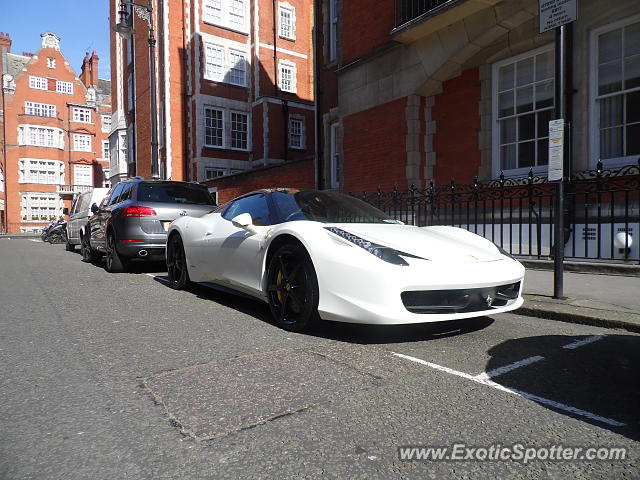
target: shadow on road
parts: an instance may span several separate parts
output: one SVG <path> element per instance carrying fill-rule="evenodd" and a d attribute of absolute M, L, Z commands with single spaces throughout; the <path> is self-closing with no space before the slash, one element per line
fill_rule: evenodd
<path fill-rule="evenodd" d="M 363 344 L 384 344 L 422 341 L 460 335 L 483 329 L 492 324 L 494 320 L 488 317 L 481 317 L 463 320 L 407 325 L 379 325 L 357 324 L 328 321 L 321 321 L 319 325 L 306 334 L 323 338 L 350 343 Z M 266 323 L 274 324 L 268 305 L 252 297 L 241 295 L 223 287 L 213 288 L 198 284 L 192 284 L 188 290 L 199 298 L 212 301 L 251 316 Z M 169 288 L 165 277 L 155 277 L 156 281 Z"/>
<path fill-rule="evenodd" d="M 488 372 L 528 357 L 539 355 L 545 358 L 527 366 L 490 378 L 496 383 L 604 417 L 624 424 L 623 426 L 608 424 L 604 421 L 572 413 L 544 402 L 538 403 L 557 412 L 618 433 L 634 440 L 640 440 L 640 336 L 626 335 L 608 335 L 596 341 L 574 348 L 563 348 L 587 337 L 551 336 L 541 336 L 509 340 L 489 349 L 491 359 L 485 368 Z"/>

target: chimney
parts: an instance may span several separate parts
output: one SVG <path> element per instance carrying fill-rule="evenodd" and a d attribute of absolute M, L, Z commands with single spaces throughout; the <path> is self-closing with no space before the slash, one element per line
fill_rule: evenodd
<path fill-rule="evenodd" d="M 9 34 L 7 33 L 0 32 L 0 74 L 4 74 L 7 70 L 7 62 L 5 54 L 10 53 L 11 49 L 11 45 L 12 43 Z"/>
<path fill-rule="evenodd" d="M 88 87 L 91 85 L 90 80 L 90 61 L 88 52 L 86 52 L 85 56 L 82 63 L 80 79 L 83 83 L 84 85 Z"/>
<path fill-rule="evenodd" d="M 98 66 L 99 58 L 95 50 L 94 50 L 89 60 L 90 82 L 91 85 L 96 86 L 98 85 Z"/>
<path fill-rule="evenodd" d="M 0 32 L 0 53 L 10 53 L 11 47 L 12 42 L 10 38 L 10 35 L 7 33 Z"/>

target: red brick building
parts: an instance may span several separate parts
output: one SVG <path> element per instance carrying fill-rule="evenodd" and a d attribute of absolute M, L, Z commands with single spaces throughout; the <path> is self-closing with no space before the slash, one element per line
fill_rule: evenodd
<path fill-rule="evenodd" d="M 535 174 L 547 174 L 548 121 L 554 118 L 554 31 L 539 34 L 538 0 L 343 0 L 318 0 L 318 93 L 322 147 L 318 171 L 321 186 L 357 193 L 396 186 L 403 190 L 412 184 L 423 187 L 432 179 L 438 185 L 448 184 L 453 177 L 459 183 L 471 183 L 477 175 L 481 181 L 498 178 L 502 171 L 506 177 L 525 176 L 531 168 Z M 573 171 L 593 169 L 600 159 L 607 169 L 636 163 L 640 155 L 640 23 L 640 3 L 630 0 L 605 3 L 597 0 L 580 0 L 577 20 L 573 25 Z"/>
<path fill-rule="evenodd" d="M 0 126 L 2 145 L 0 161 L 4 175 L 4 202 L 3 229 L 11 232 L 36 231 L 61 215 L 64 207 L 70 207 L 74 194 L 103 184 L 109 164 L 108 138 L 111 118 L 110 95 L 110 82 L 98 78 L 98 57 L 96 53 L 84 59 L 79 78 L 60 50 L 60 40 L 54 33 L 43 33 L 42 47 L 37 53 L 18 55 L 11 53 L 11 40 L 8 34 L 0 35 L 2 87 L 2 113 Z"/>
<path fill-rule="evenodd" d="M 205 181 L 224 177 L 285 162 L 304 162 L 312 175 L 315 150 L 312 29 L 313 25 L 313 3 L 303 0 L 155 0 L 152 5 L 156 39 L 157 114 L 160 174 L 165 179 Z M 113 131 L 111 135 L 111 180 L 133 175 L 151 177 L 151 149 L 148 26 L 143 10 L 133 11 L 127 6 L 128 20 L 136 32 L 126 39 L 112 29 L 111 48 L 113 91 Z M 111 26 L 120 22 L 120 1 L 111 0 Z"/>

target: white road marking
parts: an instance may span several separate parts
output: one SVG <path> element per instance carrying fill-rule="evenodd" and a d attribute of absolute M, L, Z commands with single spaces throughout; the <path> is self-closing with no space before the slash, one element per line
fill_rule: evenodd
<path fill-rule="evenodd" d="M 577 340 L 569 344 L 563 346 L 562 348 L 565 349 L 569 349 L 571 350 L 576 349 L 580 347 L 600 340 L 605 337 L 602 335 L 595 335 L 583 339 L 581 340 Z"/>
<path fill-rule="evenodd" d="M 539 403 L 544 404 L 556 409 L 565 411 L 613 426 L 621 427 L 627 424 L 605 417 L 568 405 L 564 404 L 516 389 L 507 387 L 480 376 L 475 376 L 432 363 L 418 358 L 394 352 L 390 352 L 395 356 L 427 366 L 431 368 L 473 381 L 477 383 L 491 387 L 507 393 L 513 394 Z"/>
<path fill-rule="evenodd" d="M 521 367 L 529 365 L 535 363 L 544 359 L 543 356 L 536 355 L 536 356 L 529 357 L 519 361 L 509 364 L 505 366 L 494 369 L 487 372 L 483 372 L 475 377 L 481 379 L 487 379 L 502 375 L 509 372 Z"/>
<path fill-rule="evenodd" d="M 30 239 L 30 241 L 38 243 L 45 243 L 41 240 L 35 239 Z"/>

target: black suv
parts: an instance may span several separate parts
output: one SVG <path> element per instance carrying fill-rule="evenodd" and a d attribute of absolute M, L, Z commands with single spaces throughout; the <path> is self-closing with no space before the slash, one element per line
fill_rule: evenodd
<path fill-rule="evenodd" d="M 122 272 L 127 270 L 131 259 L 162 260 L 165 254 L 167 231 L 171 222 L 180 216 L 201 216 L 210 212 L 215 208 L 215 203 L 205 186 L 195 183 L 160 180 L 146 180 L 140 177 L 123 181 L 113 186 L 99 205 L 94 203 L 91 207 L 93 215 L 89 217 L 85 235 L 81 239 L 81 246 L 83 261 L 90 262 L 96 261 L 102 254 L 106 254 L 106 269 L 110 272 Z"/>

